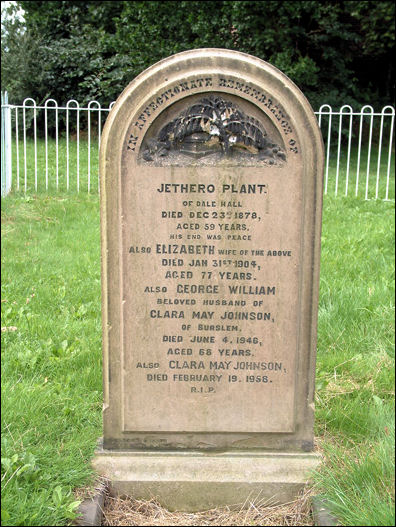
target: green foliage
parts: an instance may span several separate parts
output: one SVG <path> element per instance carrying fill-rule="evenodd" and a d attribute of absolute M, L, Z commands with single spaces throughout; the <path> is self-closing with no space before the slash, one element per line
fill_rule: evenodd
<path fill-rule="evenodd" d="M 6 90 L 19 101 L 33 94 L 41 100 L 49 95 L 45 87 L 47 76 L 42 62 L 45 56 L 44 42 L 41 37 L 30 32 L 25 29 L 23 21 L 17 15 L 17 7 L 14 3 L 2 9 L 1 48 L 1 65 L 2 63 L 1 87 L 2 91 Z"/>
<path fill-rule="evenodd" d="M 394 40 L 394 2 L 348 1 L 343 2 L 287 1 L 180 1 L 126 1 L 100 2 L 55 1 L 17 2 L 25 11 L 26 29 L 24 33 L 10 30 L 14 37 L 7 37 L 8 45 L 2 56 L 6 73 L 4 81 L 14 103 L 32 95 L 37 101 L 49 96 L 62 103 L 72 97 L 82 102 L 94 99 L 106 104 L 115 99 L 133 78 L 153 63 L 177 52 L 200 47 L 217 47 L 237 50 L 255 55 L 279 67 L 300 87 L 315 107 L 325 102 L 335 105 L 372 103 L 377 106 L 390 103 L 393 96 L 394 74 L 393 56 Z"/>

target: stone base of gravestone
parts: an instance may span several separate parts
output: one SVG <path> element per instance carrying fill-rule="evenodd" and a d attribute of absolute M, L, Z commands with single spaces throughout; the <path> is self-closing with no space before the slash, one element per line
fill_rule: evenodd
<path fill-rule="evenodd" d="M 120 496 L 130 496 L 136 499 L 147 499 L 155 498 L 170 511 L 188 511 L 192 512 L 224 506 L 240 508 L 244 505 L 248 508 L 253 501 L 270 505 L 286 503 L 294 500 L 309 480 L 310 474 L 320 464 L 320 455 L 313 453 L 284 453 L 278 452 L 254 453 L 250 451 L 212 453 L 159 451 L 154 452 L 112 451 L 98 449 L 93 463 L 96 470 L 109 479 L 110 494 Z"/>

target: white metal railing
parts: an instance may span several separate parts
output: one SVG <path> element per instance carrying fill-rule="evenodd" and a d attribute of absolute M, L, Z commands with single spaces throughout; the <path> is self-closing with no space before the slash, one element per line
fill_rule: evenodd
<path fill-rule="evenodd" d="M 12 154 L 11 147 L 11 112 L 8 103 L 8 95 L 7 92 L 1 94 L 1 196 L 6 196 L 11 189 L 12 175 L 11 167 L 12 163 L 11 154 Z"/>
<path fill-rule="evenodd" d="M 91 101 L 84 107 L 72 98 L 62 107 L 53 99 L 48 99 L 43 106 L 38 106 L 32 98 L 25 99 L 22 105 L 8 104 L 7 92 L 2 97 L 2 195 L 6 195 L 12 187 L 16 191 L 47 191 L 76 190 L 99 191 L 98 154 L 104 121 L 115 102 L 106 107 L 95 101 Z M 345 105 L 337 112 L 324 103 L 316 113 L 323 136 L 326 157 L 325 162 L 324 193 L 361 196 L 365 199 L 395 199 L 393 169 L 394 163 L 394 123 L 395 111 L 392 106 L 385 106 L 381 112 L 375 112 L 372 106 L 366 105 L 356 112 L 349 105 Z"/>
<path fill-rule="evenodd" d="M 362 167 L 362 153 L 366 155 L 366 175 L 364 189 L 364 198 L 369 200 L 370 182 L 370 177 L 372 165 L 372 153 L 376 146 L 375 192 L 373 196 L 377 200 L 380 196 L 380 178 L 382 174 L 385 179 L 383 199 L 389 200 L 391 193 L 394 200 L 394 179 L 392 190 L 390 186 L 390 178 L 394 158 L 393 154 L 395 109 L 391 106 L 385 106 L 381 112 L 375 112 L 372 106 L 368 105 L 363 106 L 359 112 L 354 112 L 350 105 L 343 105 L 339 111 L 334 111 L 330 105 L 324 104 L 316 113 L 325 144 L 326 157 L 325 170 L 324 193 L 328 194 L 329 184 L 329 166 L 331 157 L 332 127 L 332 116 L 338 116 L 338 132 L 336 146 L 337 157 L 336 158 L 334 184 L 334 192 L 337 196 L 343 166 L 345 177 L 345 191 L 343 195 L 347 196 L 349 192 L 350 177 L 353 171 L 355 175 L 355 196 L 359 195 L 359 178 Z M 344 149 L 344 164 L 341 159 L 342 145 L 342 130 L 347 131 L 347 141 L 346 154 Z M 377 129 L 379 142 L 373 143 L 374 118 L 380 118 L 380 123 Z M 352 143 L 355 137 L 356 169 L 352 165 L 351 159 Z M 363 126 L 365 122 L 368 136 L 363 142 Z M 328 120 L 327 126 L 322 127 L 322 119 L 325 115 Z M 383 150 L 387 151 L 385 162 L 381 165 Z M 353 124 L 358 125 L 358 134 L 353 134 Z M 343 129 L 343 117 L 347 117 L 347 127 Z M 388 132 L 386 138 L 384 132 L 385 127 Z"/>
<path fill-rule="evenodd" d="M 14 176 L 14 189 L 19 190 L 23 189 L 25 193 L 29 190 L 39 190 L 44 187 L 47 191 L 52 187 L 57 190 L 64 189 L 68 191 L 71 187 L 71 177 L 75 178 L 74 187 L 79 193 L 80 189 L 81 164 L 80 160 L 81 142 L 80 116 L 85 113 L 87 124 L 87 139 L 84 146 L 86 151 L 86 171 L 85 178 L 87 191 L 99 190 L 99 178 L 98 169 L 92 174 L 93 160 L 97 166 L 102 129 L 104 121 L 115 102 L 110 103 L 109 107 L 102 107 L 98 101 L 90 101 L 86 107 L 81 107 L 76 100 L 69 100 L 65 106 L 61 106 L 53 99 L 48 99 L 43 106 L 38 106 L 34 100 L 30 98 L 25 99 L 22 105 L 11 105 L 4 99 L 2 93 L 2 154 L 4 149 L 8 153 L 5 171 Z M 42 132 L 42 138 L 38 140 L 38 114 L 41 110 L 43 115 Z M 71 133 L 71 115 L 74 111 L 76 133 L 74 139 Z M 49 113 L 53 116 L 54 141 L 50 138 Z M 60 129 L 59 116 L 63 112 L 64 121 L 64 135 Z M 9 133 L 10 141 L 3 141 L 3 123 L 5 128 Z M 92 117 L 96 112 L 96 131 L 93 130 Z M 70 144 L 75 145 L 75 155 L 70 154 Z M 92 182 L 93 176 L 97 181 L 97 186 L 93 187 Z M 27 112 L 31 112 L 29 125 L 27 121 Z M 2 163 L 2 190 L 3 188 L 3 161 Z M 51 166 L 50 153 L 54 154 Z M 50 182 L 50 171 L 54 180 Z M 39 180 L 39 170 L 40 175 L 44 182 Z M 28 130 L 32 136 L 28 138 Z"/>

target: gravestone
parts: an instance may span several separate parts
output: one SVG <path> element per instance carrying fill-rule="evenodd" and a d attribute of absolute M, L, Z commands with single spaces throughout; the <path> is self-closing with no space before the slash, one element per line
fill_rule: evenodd
<path fill-rule="evenodd" d="M 253 56 L 222 49 L 203 49 L 179 53 L 154 65 L 135 78 L 120 96 L 109 115 L 103 132 L 100 157 L 101 188 L 104 423 L 103 443 L 93 462 L 97 470 L 110 479 L 112 492 L 146 499 L 155 496 L 169 509 L 192 510 L 245 503 L 246 498 L 285 502 L 294 498 L 320 460 L 313 443 L 314 389 L 322 195 L 323 145 L 315 115 L 301 91 L 281 71 Z"/>

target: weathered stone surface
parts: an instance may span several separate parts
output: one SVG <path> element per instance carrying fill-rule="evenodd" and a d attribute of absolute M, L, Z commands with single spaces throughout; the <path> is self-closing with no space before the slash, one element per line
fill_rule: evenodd
<path fill-rule="evenodd" d="M 156 498 L 170 510 L 188 511 L 192 512 L 222 506 L 230 506 L 239 509 L 248 500 L 247 505 L 258 500 L 269 505 L 288 502 L 291 496 L 296 496 L 308 480 L 310 471 L 316 468 L 319 462 L 318 454 L 286 453 L 253 453 L 249 451 L 205 454 L 196 452 L 168 453 L 144 452 L 98 451 L 95 461 L 95 468 L 105 474 L 111 482 L 110 492 L 116 495 L 130 495 L 137 499 L 147 499 Z"/>
<path fill-rule="evenodd" d="M 252 56 L 226 50 L 204 49 L 181 53 L 159 62 L 141 74 L 122 93 L 109 116 L 103 132 L 100 159 L 101 184 L 104 387 L 104 448 L 112 450 L 195 450 L 308 452 L 313 450 L 313 404 L 320 247 L 323 153 L 321 136 L 312 108 L 297 87 L 276 68 Z"/>

